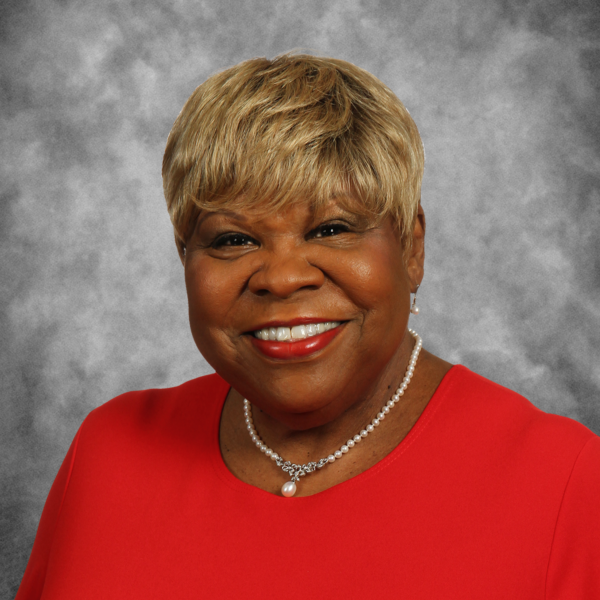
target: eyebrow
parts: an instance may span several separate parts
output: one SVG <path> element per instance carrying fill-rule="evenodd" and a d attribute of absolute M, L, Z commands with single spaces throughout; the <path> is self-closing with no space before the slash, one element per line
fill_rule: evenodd
<path fill-rule="evenodd" d="M 350 215 L 358 217 L 360 221 L 368 221 L 367 217 L 359 214 L 350 210 L 343 205 L 343 202 L 339 202 L 337 198 L 342 198 L 346 195 L 341 195 L 338 197 L 332 197 L 330 205 L 323 206 L 312 212 L 312 218 L 322 218 L 327 214 L 328 210 L 332 209 L 346 215 Z M 246 215 L 230 210 L 223 209 L 214 211 L 202 210 L 193 229 L 197 230 L 207 218 L 215 215 L 219 216 L 223 216 L 242 223 L 247 223 L 249 219 Z M 267 210 L 264 214 L 269 214 Z"/>
<path fill-rule="evenodd" d="M 208 211 L 205 210 L 200 213 L 196 223 L 196 227 L 199 227 L 203 221 L 210 217 L 215 215 L 228 217 L 238 221 L 244 222 L 248 221 L 248 217 L 242 214 L 232 211 L 228 210 Z"/>

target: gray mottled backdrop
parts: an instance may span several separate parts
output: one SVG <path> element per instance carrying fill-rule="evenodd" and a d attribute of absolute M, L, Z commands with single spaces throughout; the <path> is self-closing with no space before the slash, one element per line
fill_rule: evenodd
<path fill-rule="evenodd" d="M 184 283 L 161 190 L 160 160 L 169 129 L 189 93 L 207 76 L 240 60 L 298 48 L 350 60 L 379 76 L 402 98 L 420 127 L 428 156 L 422 201 L 428 216 L 427 271 L 419 297 L 421 312 L 416 325 L 430 350 L 521 392 L 545 410 L 571 416 L 600 432 L 600 122 L 600 18 L 597 0 L 411 0 L 331 1 L 303 0 L 40 1 L 4 0 L 1 5 L 1 290 L 0 503 L 0 597 L 12 598 L 21 579 L 46 494 L 76 429 L 90 410 L 127 389 L 174 385 L 208 371 L 188 332 Z"/>

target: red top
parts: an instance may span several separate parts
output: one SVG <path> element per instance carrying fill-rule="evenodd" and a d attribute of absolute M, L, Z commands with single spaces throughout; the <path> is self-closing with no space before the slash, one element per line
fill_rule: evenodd
<path fill-rule="evenodd" d="M 91 412 L 79 430 L 51 490 L 17 600 L 244 598 L 323 598 L 490 599 L 600 598 L 600 438 L 575 421 L 541 412 L 522 397 L 457 365 L 449 371 L 413 429 L 391 454 L 363 474 L 313 496 L 287 499 L 273 495 L 237 480 L 223 464 L 218 445 L 219 418 L 229 385 L 216 375 L 199 378 L 175 388 L 126 393 Z"/>

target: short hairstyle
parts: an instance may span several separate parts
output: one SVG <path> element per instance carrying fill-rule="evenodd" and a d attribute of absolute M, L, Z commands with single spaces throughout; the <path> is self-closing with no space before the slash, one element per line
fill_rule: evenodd
<path fill-rule="evenodd" d="M 179 253 L 183 259 L 187 240 L 201 211 L 262 207 L 267 210 L 278 210 L 295 201 L 308 200 L 316 210 L 334 198 L 353 198 L 351 211 L 380 219 L 391 216 L 398 228 L 405 249 L 410 242 L 419 204 L 424 162 L 424 152 L 418 129 L 406 108 L 389 88 L 368 72 L 342 60 L 290 53 L 272 59 L 260 58 L 248 60 L 212 76 L 195 89 L 175 121 L 167 142 L 162 169 L 164 191 Z"/>

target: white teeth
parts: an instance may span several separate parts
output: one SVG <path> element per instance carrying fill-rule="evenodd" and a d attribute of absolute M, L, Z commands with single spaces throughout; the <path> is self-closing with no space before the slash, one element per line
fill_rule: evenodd
<path fill-rule="evenodd" d="M 291 328 L 291 337 L 294 339 L 305 339 L 307 336 L 307 328 L 303 325 L 298 325 L 300 326 L 295 326 Z"/>
<path fill-rule="evenodd" d="M 333 321 L 335 322 L 315 323 L 295 326 L 291 328 L 287 327 L 274 327 L 261 329 L 254 332 L 254 336 L 259 339 L 274 341 L 291 341 L 303 339 L 317 335 L 339 326 L 341 322 Z"/>
<path fill-rule="evenodd" d="M 290 329 L 290 328 L 286 327 L 278 327 L 277 330 L 277 341 L 285 341 L 291 338 Z M 264 336 L 263 334 L 263 339 L 265 339 Z M 264 331 L 266 330 L 261 330 Z"/>

